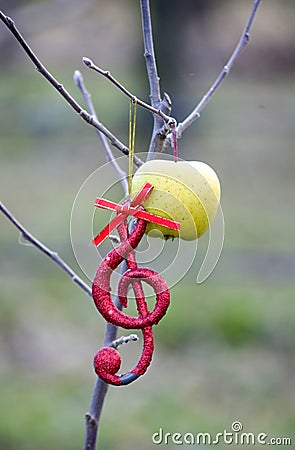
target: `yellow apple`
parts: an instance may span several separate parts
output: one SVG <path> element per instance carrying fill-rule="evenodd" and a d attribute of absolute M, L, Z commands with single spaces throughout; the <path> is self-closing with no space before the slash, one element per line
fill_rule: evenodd
<path fill-rule="evenodd" d="M 188 241 L 196 239 L 205 233 L 213 219 L 218 207 L 220 200 L 220 185 L 219 180 L 215 172 L 210 166 L 203 162 L 197 161 L 184 161 L 152 160 L 145 163 L 135 172 L 132 182 L 132 197 L 139 191 L 145 182 L 151 183 L 154 188 L 148 199 L 143 205 L 148 212 L 177 221 L 181 224 L 179 232 L 149 222 L 146 231 L 150 236 L 162 236 L 166 239 L 175 237 L 179 237 Z"/>

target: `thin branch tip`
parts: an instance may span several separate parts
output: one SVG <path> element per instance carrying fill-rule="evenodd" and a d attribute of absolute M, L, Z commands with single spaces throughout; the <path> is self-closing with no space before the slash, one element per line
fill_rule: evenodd
<path fill-rule="evenodd" d="M 59 93 L 74 111 L 87 123 L 92 126 L 105 135 L 107 139 L 125 155 L 129 152 L 127 147 L 100 122 L 99 122 L 79 105 L 79 104 L 64 87 L 47 69 L 30 47 L 22 35 L 15 26 L 12 19 L 8 18 L 0 11 L 0 18 L 11 32 L 34 65 L 36 69 Z M 143 163 L 139 158 L 135 158 L 135 163 L 138 167 Z M 87 57 L 85 62 L 91 61 Z"/>
<path fill-rule="evenodd" d="M 86 57 L 84 57 L 83 56 L 82 61 L 86 66 L 90 68 L 91 67 L 93 66 L 93 62 L 90 58 Z"/>
<path fill-rule="evenodd" d="M 118 175 L 122 185 L 125 196 L 128 191 L 128 184 L 126 178 L 126 173 L 122 170 L 120 166 L 117 162 L 110 147 L 109 143 L 104 134 L 100 130 L 96 129 L 96 131 L 101 141 L 108 161 L 112 163 L 114 168 Z M 91 99 L 91 95 L 88 91 L 84 82 L 82 75 L 78 70 L 74 74 L 74 79 L 78 88 L 81 92 L 84 99 L 85 104 L 89 113 L 94 120 L 99 123 L 95 108 Z M 136 160 L 134 164 L 138 164 L 139 160 Z M 126 147 L 126 151 L 129 152 L 129 151 Z"/>
<path fill-rule="evenodd" d="M 76 85 L 79 87 L 79 85 L 83 79 L 81 72 L 79 70 L 75 70 L 73 74 L 73 79 Z"/>
<path fill-rule="evenodd" d="M 127 336 L 122 336 L 119 338 L 113 341 L 110 345 L 110 347 L 112 347 L 116 349 L 121 345 L 126 344 L 132 341 L 134 342 L 139 340 L 138 335 L 136 334 L 131 334 Z"/>
<path fill-rule="evenodd" d="M 110 240 L 115 244 L 119 244 L 120 242 L 120 240 L 118 236 L 110 234 L 109 237 Z"/>
<path fill-rule="evenodd" d="M 173 106 L 172 105 L 172 101 L 171 98 L 168 93 L 164 92 L 163 96 L 165 101 L 166 101 L 169 107 Z"/>
<path fill-rule="evenodd" d="M 220 73 L 219 74 L 213 84 L 204 95 L 200 101 L 190 114 L 178 125 L 177 130 L 177 136 L 180 137 L 185 130 L 197 119 L 200 117 L 200 114 L 207 105 L 211 99 L 213 95 L 219 86 L 227 76 L 232 68 L 237 58 L 240 54 L 243 49 L 248 43 L 250 40 L 250 34 L 249 32 L 254 20 L 254 18 L 261 0 L 254 0 L 252 8 L 245 27 L 239 40 L 230 57 Z M 170 137 L 168 135 L 167 139 Z"/>
<path fill-rule="evenodd" d="M 137 102 L 137 105 L 149 111 L 153 114 L 160 117 L 164 122 L 168 122 L 171 117 L 166 114 L 158 107 L 154 107 L 152 101 L 152 105 L 150 105 L 140 99 L 135 95 L 129 91 L 126 87 L 113 76 L 109 70 L 104 70 L 97 66 L 91 59 L 87 57 L 83 57 L 83 62 L 88 68 L 105 77 L 130 99 L 133 103 Z"/>
<path fill-rule="evenodd" d="M 58 253 L 52 250 L 47 247 L 27 230 L 4 205 L 1 201 L 0 203 L 0 210 L 20 233 L 21 238 L 29 244 L 34 246 L 44 254 L 47 256 L 61 268 L 72 280 L 76 284 L 86 292 L 92 298 L 92 290 L 70 267 L 58 254 Z"/>

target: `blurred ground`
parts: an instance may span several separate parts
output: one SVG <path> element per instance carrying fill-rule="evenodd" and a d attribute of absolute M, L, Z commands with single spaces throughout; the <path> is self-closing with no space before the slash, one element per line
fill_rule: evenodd
<path fill-rule="evenodd" d="M 294 132 L 295 95 L 294 84 L 294 6 L 292 1 L 280 3 L 270 0 L 262 4 L 254 25 L 251 43 L 198 122 L 187 131 L 179 144 L 181 158 L 205 160 L 217 170 L 222 183 L 222 202 L 226 225 L 225 245 L 219 264 L 209 279 L 202 286 L 195 283 L 196 265 L 173 290 L 170 311 L 155 331 L 157 346 L 153 365 L 142 380 L 123 389 L 110 389 L 104 409 L 100 433 L 101 449 L 153 448 L 152 434 L 162 428 L 168 432 L 221 432 L 238 419 L 244 426 L 244 431 L 295 438 L 294 369 L 295 309 L 294 171 L 295 167 Z M 0 219 L 0 353 L 0 450 L 74 450 L 82 448 L 84 428 L 83 415 L 87 409 L 94 381 L 92 358 L 102 341 L 104 326 L 90 300 L 52 263 L 30 246 L 19 245 L 17 232 L 2 215 Z M 34 69 L 4 26 L 0 23 L 0 199 L 27 228 L 79 271 L 70 246 L 69 223 L 72 204 L 80 185 L 105 159 L 94 131 L 82 122 Z M 117 2 L 97 1 L 71 2 L 71 9 L 63 0 L 31 2 L 4 1 L 1 5 L 6 13 L 14 17 L 38 55 L 80 102 L 80 95 L 71 81 L 74 69 L 82 70 L 102 121 L 127 143 L 128 101 L 108 83 L 82 67 L 81 56 L 90 56 L 101 66 L 108 69 L 140 97 L 148 99 L 148 89 L 143 60 L 139 9 L 131 1 Z M 225 62 L 237 40 L 251 5 L 250 1 L 211 2 L 200 18 L 195 12 L 184 16 L 186 27 L 181 28 L 181 15 L 176 12 L 182 45 L 174 59 L 169 41 L 175 33 L 175 25 L 161 29 L 162 15 L 154 10 L 162 85 L 175 101 L 175 114 L 180 121 L 201 97 Z M 143 151 L 148 145 L 151 121 L 148 114 L 139 111 L 137 150 Z M 139 349 L 137 344 L 130 344 L 121 350 L 126 370 L 135 363 Z M 166 448 L 176 448 L 171 442 Z"/>

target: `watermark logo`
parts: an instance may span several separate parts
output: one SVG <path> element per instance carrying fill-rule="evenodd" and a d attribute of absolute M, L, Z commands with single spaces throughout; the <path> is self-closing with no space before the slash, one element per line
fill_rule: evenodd
<path fill-rule="evenodd" d="M 263 432 L 259 433 L 248 432 L 243 430 L 243 424 L 239 421 L 234 421 L 231 425 L 231 431 L 224 430 L 215 434 L 212 434 L 208 432 L 198 432 L 194 433 L 190 432 L 183 433 L 177 432 L 166 432 L 162 427 L 152 435 L 152 442 L 156 445 L 192 445 L 213 446 L 225 444 L 225 445 L 256 446 L 262 445 L 277 446 L 292 446 L 291 437 L 271 437 L 267 434 Z"/>

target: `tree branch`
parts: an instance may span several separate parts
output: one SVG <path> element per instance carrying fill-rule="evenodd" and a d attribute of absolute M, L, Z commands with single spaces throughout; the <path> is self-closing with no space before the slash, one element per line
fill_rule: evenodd
<path fill-rule="evenodd" d="M 261 0 L 254 0 L 253 6 L 246 26 L 238 43 L 231 56 L 226 64 L 213 84 L 203 97 L 195 108 L 183 122 L 179 123 L 176 129 L 177 133 L 177 137 L 181 137 L 183 131 L 187 129 L 193 122 L 195 120 L 200 117 L 201 112 L 209 102 L 212 96 L 218 87 L 229 73 L 235 61 L 239 55 L 250 39 L 249 32 L 259 5 L 261 2 Z"/>
<path fill-rule="evenodd" d="M 123 171 L 115 159 L 109 144 L 104 134 L 101 131 L 97 130 L 96 131 L 102 143 L 106 156 L 107 160 L 111 162 L 113 166 L 115 171 L 118 175 L 124 191 L 125 197 L 128 193 L 128 188 L 127 175 L 125 171 Z M 76 70 L 73 77 L 75 82 L 77 86 L 80 90 L 82 94 L 87 108 L 90 114 L 97 119 L 97 117 L 95 109 L 91 99 L 91 95 L 86 88 L 82 75 L 78 70 Z"/>
<path fill-rule="evenodd" d="M 30 243 L 55 262 L 66 274 L 70 276 L 71 280 L 75 283 L 81 288 L 92 298 L 92 290 L 68 265 L 56 252 L 52 251 L 25 229 L 25 228 L 13 215 L 4 205 L 1 201 L 0 203 L 0 210 L 16 228 L 20 231 L 21 235 L 24 239 Z"/>
<path fill-rule="evenodd" d="M 139 99 L 122 85 L 119 81 L 114 78 L 109 71 L 104 70 L 95 65 L 91 59 L 83 56 L 83 62 L 88 68 L 93 70 L 101 75 L 105 77 L 110 81 L 120 90 L 134 102 L 136 101 L 137 105 L 138 105 L 149 111 L 154 114 L 159 116 L 164 122 L 168 124 L 172 119 L 162 111 L 161 108 L 157 109 L 150 105 Z"/>
<path fill-rule="evenodd" d="M 141 7 L 142 27 L 143 32 L 144 48 L 144 55 L 146 63 L 146 67 L 149 81 L 150 88 L 150 92 L 151 104 L 154 108 L 160 108 L 161 101 L 160 86 L 158 74 L 154 49 L 152 29 L 151 16 L 150 9 L 149 0 L 140 0 Z"/>
<path fill-rule="evenodd" d="M 128 155 L 130 150 L 101 123 L 93 116 L 89 114 L 83 109 L 81 107 L 58 80 L 51 74 L 41 62 L 32 50 L 16 27 L 13 20 L 0 11 L 0 18 L 17 40 L 27 55 L 35 65 L 37 71 L 42 74 L 47 81 L 55 88 L 66 101 L 79 115 L 85 122 L 93 126 L 107 137 L 111 143 L 113 145 L 120 150 L 123 154 Z M 135 165 L 139 167 L 143 163 L 139 158 L 135 156 L 134 161 Z"/>
<path fill-rule="evenodd" d="M 137 334 L 131 334 L 127 336 L 121 336 L 120 338 L 116 339 L 112 342 L 111 347 L 115 348 L 116 349 L 121 345 L 126 344 L 132 341 L 137 341 L 138 339 L 138 338 Z"/>
<path fill-rule="evenodd" d="M 150 97 L 152 106 L 163 112 L 166 115 L 170 116 L 171 110 L 171 101 L 168 94 L 164 94 L 164 100 L 161 99 L 160 84 L 160 80 L 158 75 L 154 47 L 150 7 L 149 0 L 140 0 L 141 10 L 142 26 L 144 46 L 144 54 L 150 89 Z M 154 157 L 154 153 L 160 153 L 163 151 L 165 139 L 169 131 L 170 131 L 169 122 L 164 123 L 162 117 L 154 116 L 154 120 L 152 136 L 150 143 L 147 159 L 151 159 Z M 176 122 L 175 119 L 171 119 L 174 126 Z"/>
<path fill-rule="evenodd" d="M 105 398 L 109 385 L 97 376 L 96 378 L 88 411 L 85 416 L 85 431 L 84 450 L 95 450 L 96 445 L 99 422 L 101 415 Z M 116 341 L 118 327 L 110 323 L 107 323 L 103 346 L 107 346 L 111 347 Z M 114 304 L 118 309 L 122 309 L 122 305 L 117 294 L 114 299 Z M 120 275 L 122 276 L 127 270 L 127 265 L 125 259 L 121 265 Z"/>

